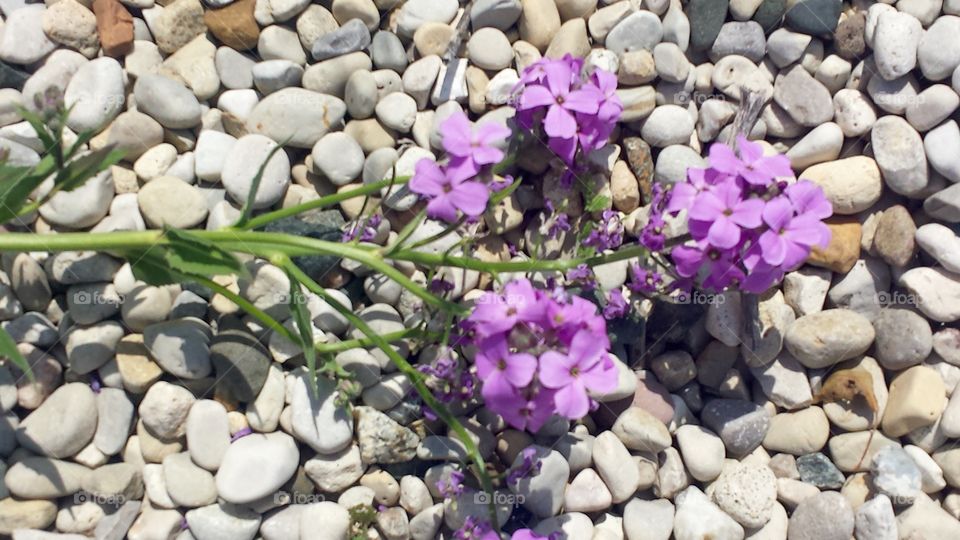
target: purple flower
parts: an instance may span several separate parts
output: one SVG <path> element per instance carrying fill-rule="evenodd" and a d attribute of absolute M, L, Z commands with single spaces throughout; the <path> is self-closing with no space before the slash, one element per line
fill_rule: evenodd
<path fill-rule="evenodd" d="M 599 107 L 599 93 L 591 90 L 577 90 L 572 88 L 573 83 L 579 78 L 579 73 L 575 73 L 569 63 L 561 61 L 548 61 L 543 67 L 545 86 L 537 85 L 527 87 L 521 95 L 518 110 L 523 111 L 541 107 L 548 107 L 544 122 L 544 129 L 548 136 L 569 139 L 577 136 L 577 121 L 575 113 L 597 114 Z"/>
<path fill-rule="evenodd" d="M 537 359 L 532 355 L 525 353 L 512 353 L 508 350 L 506 340 L 503 336 L 496 336 L 482 341 L 478 345 L 479 349 L 476 354 L 477 373 L 479 378 L 484 381 L 482 393 L 485 399 L 492 400 L 500 396 L 512 393 L 515 389 L 526 387 L 532 380 L 537 367 Z"/>
<path fill-rule="evenodd" d="M 536 457 L 536 450 L 530 446 L 522 450 L 520 454 L 523 458 L 520 464 L 510 470 L 507 476 L 507 485 L 516 485 L 520 480 L 537 476 L 541 469 L 542 463 L 540 459 Z"/>
<path fill-rule="evenodd" d="M 809 256 L 812 246 L 829 240 L 829 230 L 813 213 L 794 215 L 794 206 L 787 197 L 777 197 L 767 203 L 763 211 L 763 221 L 769 228 L 761 234 L 758 241 L 764 262 L 790 270 L 800 266 Z M 827 229 L 826 236 L 822 229 Z"/>
<path fill-rule="evenodd" d="M 605 319 L 610 320 L 618 319 L 626 316 L 629 312 L 629 306 L 622 292 L 618 287 L 610 291 L 607 296 L 607 303 L 603 310 L 603 315 Z"/>
<path fill-rule="evenodd" d="M 687 171 L 687 180 L 676 184 L 671 188 L 669 198 L 665 210 L 671 214 L 676 215 L 681 211 L 689 209 L 698 195 L 727 177 L 712 169 L 707 169 L 689 168 Z"/>
<path fill-rule="evenodd" d="M 703 283 L 704 288 L 721 291 L 732 283 L 742 281 L 745 276 L 744 272 L 738 267 L 730 252 L 721 250 L 703 241 L 693 245 L 688 244 L 675 247 L 671 252 L 671 256 L 676 266 L 677 273 L 682 277 L 688 278 L 695 277 L 700 273 L 707 275 Z"/>
<path fill-rule="evenodd" d="M 462 526 L 453 533 L 454 540 L 499 540 L 500 536 L 492 529 L 490 523 L 474 516 L 467 516 Z"/>
<path fill-rule="evenodd" d="M 731 248 L 740 242 L 742 228 L 753 228 L 761 226 L 764 203 L 759 199 L 743 199 L 743 191 L 734 180 L 729 179 L 707 191 L 702 192 L 695 200 L 689 212 L 691 234 L 696 238 L 705 236 L 710 243 L 721 248 Z"/>
<path fill-rule="evenodd" d="M 442 136 L 442 145 L 451 158 L 448 170 L 454 176 L 466 178 L 476 176 L 483 166 L 495 164 L 501 161 L 504 155 L 503 151 L 492 145 L 496 142 L 505 140 L 510 134 L 510 130 L 495 122 L 487 122 L 481 125 L 475 130 L 464 112 L 457 111 L 440 124 L 440 132 Z"/>
<path fill-rule="evenodd" d="M 720 143 L 710 146 L 709 159 L 712 168 L 722 173 L 743 178 L 747 183 L 757 186 L 768 186 L 777 177 L 793 175 L 789 159 L 782 155 L 764 157 L 762 146 L 757 143 L 750 142 L 744 136 L 737 136 L 737 144 L 742 157 L 738 158 L 731 147 Z"/>
<path fill-rule="evenodd" d="M 591 268 L 585 264 L 581 264 L 567 272 L 566 277 L 568 283 L 578 285 L 585 290 L 593 290 L 596 286 L 596 280 L 593 272 Z"/>
<path fill-rule="evenodd" d="M 541 320 L 544 315 L 544 306 L 539 294 L 527 280 L 514 280 L 504 286 L 503 296 L 489 291 L 476 301 L 476 306 L 470 317 L 470 321 L 475 324 L 475 329 L 478 335 L 484 337 L 508 331 L 521 321 L 534 322 Z"/>
<path fill-rule="evenodd" d="M 454 499 L 458 496 L 463 493 L 464 489 L 463 483 L 465 476 L 463 472 L 458 470 L 454 470 L 449 473 L 446 479 L 442 478 L 436 482 L 437 490 L 444 499 Z"/>
<path fill-rule="evenodd" d="M 426 158 L 420 160 L 415 167 L 415 173 L 409 182 L 409 189 L 415 193 L 428 197 L 427 212 L 429 217 L 452 223 L 457 220 L 457 210 L 461 211 L 468 216 L 479 216 L 485 211 L 489 197 L 489 189 L 479 182 L 466 180 L 469 178 L 442 170 L 436 163 Z"/>
<path fill-rule="evenodd" d="M 511 540 L 559 540 L 566 536 L 562 533 L 552 533 L 548 536 L 544 536 L 534 532 L 530 529 L 522 529 L 515 531 L 511 537 Z"/>
<path fill-rule="evenodd" d="M 540 358 L 540 380 L 544 386 L 557 391 L 554 402 L 558 414 L 570 419 L 580 419 L 590 411 L 591 402 L 587 390 L 602 393 L 612 391 L 617 382 L 616 368 L 602 343 L 590 331 L 580 330 L 573 339 L 569 351 L 565 354 L 555 351 L 546 351 Z"/>
<path fill-rule="evenodd" d="M 494 404 L 486 403 L 490 407 L 503 417 L 506 422 L 516 429 L 534 432 L 538 431 L 554 413 L 554 390 L 541 387 L 527 393 L 515 392 L 502 398 Z"/>
<path fill-rule="evenodd" d="M 593 247 L 598 251 L 610 250 L 618 248 L 623 242 L 624 227 L 621 220 L 619 213 L 613 210 L 606 210 L 602 212 L 602 217 L 583 242 L 586 246 Z"/>
<path fill-rule="evenodd" d="M 637 293 L 650 294 L 656 292 L 659 285 L 663 283 L 663 278 L 660 273 L 642 267 L 637 263 L 633 263 L 630 267 L 630 283 L 627 285 L 630 290 Z"/>

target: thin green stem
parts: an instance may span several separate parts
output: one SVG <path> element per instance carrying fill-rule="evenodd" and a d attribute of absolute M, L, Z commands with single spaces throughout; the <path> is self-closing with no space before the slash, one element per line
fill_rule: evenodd
<path fill-rule="evenodd" d="M 261 214 L 252 218 L 236 230 L 253 230 L 261 228 L 269 223 L 281 219 L 294 216 L 310 210 L 327 207 L 350 199 L 369 195 L 380 191 L 384 188 L 394 184 L 401 184 L 409 181 L 409 176 L 404 176 L 374 182 L 354 189 L 325 196 L 296 205 Z"/>
<path fill-rule="evenodd" d="M 192 276 L 192 278 L 200 284 L 223 296 L 254 317 L 271 329 L 279 333 L 284 337 L 294 343 L 299 343 L 299 337 L 285 327 L 278 321 L 250 302 L 234 292 L 210 279 L 200 276 Z"/>
<path fill-rule="evenodd" d="M 356 348 L 363 348 L 375 345 L 374 340 L 367 337 L 334 342 L 336 343 L 317 342 L 315 346 L 318 354 L 334 354 Z M 392 342 L 404 339 L 411 338 L 429 337 L 434 334 L 415 328 L 413 329 L 406 329 L 399 331 L 385 334 L 381 336 L 386 342 Z"/>
<path fill-rule="evenodd" d="M 423 375 L 391 347 L 389 341 L 379 335 L 364 321 L 336 299 L 289 260 L 283 261 L 277 258 L 274 263 L 279 263 L 294 278 L 323 299 L 346 318 L 388 356 L 400 372 L 407 376 L 426 405 L 440 417 L 456 435 L 466 449 L 476 469 L 476 473 L 485 491 L 491 495 L 489 508 L 491 520 L 495 528 L 497 527 L 497 517 L 492 495 L 493 491 L 492 480 L 486 470 L 486 463 L 477 446 L 466 430 L 447 408 L 435 398 L 425 384 Z"/>

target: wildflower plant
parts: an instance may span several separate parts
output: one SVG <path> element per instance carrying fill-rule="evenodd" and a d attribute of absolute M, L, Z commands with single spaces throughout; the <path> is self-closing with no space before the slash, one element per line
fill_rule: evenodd
<path fill-rule="evenodd" d="M 617 387 L 620 370 L 612 353 L 608 322 L 622 321 L 636 311 L 637 298 L 656 297 L 682 285 L 761 293 L 804 262 L 814 247 L 828 245 L 830 232 L 823 222 L 833 212 L 821 189 L 809 182 L 795 179 L 785 156 L 765 156 L 760 146 L 740 137 L 735 148 L 718 143 L 710 147 L 708 168 L 689 170 L 686 180 L 670 188 L 654 184 L 645 224 L 636 235 L 626 229 L 627 218 L 577 181 L 583 174 L 596 174 L 594 153 L 609 146 L 623 107 L 616 93 L 617 75 L 593 68 L 568 55 L 560 59 L 543 59 L 525 69 L 515 90 L 516 117 L 505 125 L 491 121 L 474 125 L 464 112 L 453 113 L 439 125 L 443 156 L 416 162 L 412 176 L 388 178 L 298 204 L 253 215 L 254 199 L 266 161 L 257 174 L 236 223 L 218 230 L 162 230 L 43 234 L 15 231 L 51 195 L 36 196 L 35 189 L 52 175 L 54 192 L 72 190 L 121 159 L 111 148 L 86 153 L 92 133 L 79 134 L 76 144 L 63 144 L 61 114 L 35 115 L 22 111 L 51 153 L 33 168 L 0 162 L 0 220 L 15 230 L 0 235 L 0 252 L 103 250 L 128 261 L 136 278 L 152 285 L 195 282 L 233 303 L 264 328 L 298 345 L 311 376 L 348 380 L 352 375 L 333 359 L 337 353 L 356 348 L 375 348 L 408 378 L 430 420 L 440 420 L 463 445 L 471 462 L 439 489 L 444 498 L 460 497 L 467 473 L 476 478 L 484 491 L 537 474 L 539 465 L 528 451 L 518 467 L 495 478 L 474 440 L 458 417 L 482 405 L 513 428 L 535 433 L 553 418 L 580 421 Z M 548 258 L 531 257 L 532 248 L 515 238 L 502 240 L 511 260 L 489 260 L 476 256 L 478 242 L 491 235 L 482 216 L 524 184 L 536 184 L 513 165 L 519 138 L 539 139 L 560 165 L 560 188 L 588 199 L 577 215 L 548 198 L 538 211 L 550 217 L 548 237 L 575 232 L 585 248 L 575 254 Z M 334 256 L 397 283 L 417 306 L 415 322 L 400 330 L 382 335 L 295 263 L 299 257 Z M 221 278 L 245 274 L 237 253 L 265 260 L 282 270 L 290 280 L 290 299 L 314 294 L 346 320 L 354 332 L 350 339 L 316 342 L 307 301 L 290 301 L 285 319 L 263 310 L 226 286 Z M 339 242 L 262 230 L 270 223 L 354 199 L 364 200 L 362 216 L 347 226 Z M 403 184 L 422 199 L 413 216 L 397 219 L 384 208 L 366 208 L 372 197 Z M 493 503 L 486 519 L 470 518 L 454 538 L 502 538 Z M 628 278 L 623 286 L 604 291 L 595 267 L 626 261 Z M 10 337 L 0 329 L 0 355 L 27 365 Z M 471 294 L 454 275 L 482 274 L 485 291 Z M 427 218 L 444 223 L 441 232 L 413 241 L 414 234 Z M 672 235 L 667 223 L 686 219 L 689 237 Z M 515 540 L 545 538 L 525 528 L 512 533 Z M 443 248 L 423 249 L 456 232 L 457 236 Z M 421 355 L 417 367 L 400 350 L 408 350 Z"/>

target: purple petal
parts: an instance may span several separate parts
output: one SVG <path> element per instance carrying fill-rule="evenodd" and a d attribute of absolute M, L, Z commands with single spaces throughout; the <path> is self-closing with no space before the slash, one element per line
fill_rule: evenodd
<path fill-rule="evenodd" d="M 440 124 L 440 132 L 442 136 L 442 143 L 445 150 L 452 155 L 463 157 L 470 155 L 472 143 L 472 127 L 470 121 L 464 113 L 459 111 L 454 113 Z"/>
<path fill-rule="evenodd" d="M 408 186 L 410 190 L 417 194 L 435 196 L 443 193 L 443 188 L 448 182 L 445 174 L 435 162 L 427 158 L 419 160 L 416 164 L 413 177 L 409 181 Z"/>
<path fill-rule="evenodd" d="M 457 209 L 446 195 L 439 195 L 427 203 L 427 216 L 435 219 L 439 219 L 449 223 L 455 222 L 457 218 Z"/>
<path fill-rule="evenodd" d="M 590 114 L 598 113 L 599 105 L 599 100 L 603 98 L 595 93 L 582 90 L 570 92 L 565 98 L 562 105 L 567 110 Z"/>
<path fill-rule="evenodd" d="M 521 388 L 525 387 L 530 383 L 537 368 L 538 363 L 536 358 L 532 355 L 524 353 L 517 353 L 507 357 L 506 362 L 506 368 L 504 373 L 508 381 L 515 386 Z"/>
<path fill-rule="evenodd" d="M 760 199 L 753 198 L 745 200 L 738 204 L 734 209 L 730 217 L 734 222 L 743 227 L 750 228 L 754 228 L 759 227 L 762 223 L 762 213 L 766 204 Z"/>
<path fill-rule="evenodd" d="M 769 264 L 775 266 L 782 264 L 787 252 L 787 241 L 779 234 L 773 231 L 767 231 L 759 238 L 759 243 L 762 253 L 763 260 Z"/>
<path fill-rule="evenodd" d="M 711 167 L 725 174 L 733 175 L 738 174 L 743 165 L 732 149 L 727 145 L 720 143 L 715 143 L 710 147 L 709 154 L 709 160 Z"/>
<path fill-rule="evenodd" d="M 539 107 L 553 105 L 556 103 L 556 98 L 546 87 L 535 85 L 526 87 L 520 97 L 519 109 L 524 110 Z"/>
<path fill-rule="evenodd" d="M 491 146 L 481 146 L 483 145 L 474 147 L 473 152 L 473 159 L 477 164 L 482 165 L 495 164 L 500 162 L 503 158 L 504 152 L 498 148 Z"/>
<path fill-rule="evenodd" d="M 688 213 L 690 219 L 707 221 L 711 221 L 722 215 L 726 211 L 727 207 L 721 199 L 712 191 L 705 191 L 697 195 Z"/>
<path fill-rule="evenodd" d="M 742 135 L 738 135 L 736 138 L 738 149 L 743 162 L 751 165 L 763 156 L 763 150 L 760 144 L 750 141 Z"/>
<path fill-rule="evenodd" d="M 565 62 L 559 61 L 548 62 L 544 67 L 546 75 L 546 81 L 550 91 L 555 96 L 560 96 L 568 92 L 572 78 L 572 73 L 570 68 Z"/>
<path fill-rule="evenodd" d="M 489 191 L 486 186 L 477 182 L 471 182 L 467 181 L 460 184 L 451 191 L 448 196 L 453 205 L 457 207 L 467 215 L 473 217 L 481 215 L 486 209 L 489 198 Z"/>
<path fill-rule="evenodd" d="M 579 419 L 585 416 L 589 412 L 590 400 L 583 385 L 578 381 L 576 381 L 557 391 L 554 400 L 556 411 L 559 415 L 569 419 Z"/>
<path fill-rule="evenodd" d="M 792 205 L 788 199 L 784 197 L 777 197 L 767 202 L 763 210 L 763 220 L 774 232 L 778 232 L 789 224 L 793 214 L 793 209 Z"/>
<path fill-rule="evenodd" d="M 726 217 L 718 217 L 710 227 L 707 238 L 710 243 L 722 249 L 733 248 L 740 240 L 740 229 L 733 221 Z"/>
<path fill-rule="evenodd" d="M 570 370 L 575 363 L 570 357 L 555 351 L 547 351 L 540 355 L 539 364 L 539 380 L 546 388 L 560 388 L 571 383 L 573 380 Z"/>
<path fill-rule="evenodd" d="M 559 105 L 554 105 L 550 107 L 544 120 L 544 130 L 550 137 L 569 138 L 575 137 L 577 130 L 577 124 L 575 119 L 572 114 Z"/>

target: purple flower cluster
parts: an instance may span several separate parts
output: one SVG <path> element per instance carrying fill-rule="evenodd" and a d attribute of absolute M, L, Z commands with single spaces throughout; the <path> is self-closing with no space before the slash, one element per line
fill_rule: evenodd
<path fill-rule="evenodd" d="M 376 238 L 379 227 L 382 221 L 382 216 L 378 213 L 365 218 L 361 218 L 349 225 L 346 231 L 342 234 L 341 241 L 345 243 L 357 240 L 361 242 L 371 242 Z"/>
<path fill-rule="evenodd" d="M 532 130 L 541 125 L 547 138 L 547 145 L 568 167 L 576 167 L 578 155 L 584 155 L 605 145 L 614 129 L 623 109 L 622 103 L 616 94 L 617 78 L 615 74 L 600 69 L 584 74 L 584 61 L 569 54 L 560 59 L 541 59 L 525 69 L 516 88 L 517 95 L 516 106 L 518 123 L 526 129 Z"/>
<path fill-rule="evenodd" d="M 488 407 L 517 429 L 536 431 L 555 413 L 569 419 L 579 419 L 588 413 L 595 404 L 587 392 L 609 392 L 617 385 L 617 371 L 608 353 L 610 346 L 604 318 L 598 314 L 594 304 L 578 296 L 555 295 L 536 289 L 527 279 L 517 279 L 505 285 L 501 294 L 489 292 L 477 300 L 475 309 L 464 323 L 473 332 L 477 376 L 483 382 L 481 393 Z"/>
<path fill-rule="evenodd" d="M 541 460 L 536 457 L 536 450 L 532 447 L 527 447 L 521 451 L 520 455 L 523 459 L 517 466 L 511 469 L 508 473 L 506 481 L 508 485 L 516 485 L 520 480 L 537 476 L 540 472 L 542 465 Z"/>
<path fill-rule="evenodd" d="M 457 221 L 459 211 L 469 217 L 478 217 L 485 211 L 490 195 L 492 176 L 492 166 L 500 162 L 504 156 L 503 151 L 493 145 L 498 141 L 505 140 L 510 134 L 510 130 L 496 122 L 487 122 L 474 129 L 466 114 L 458 111 L 445 120 L 440 126 L 443 147 L 449 158 L 443 166 L 430 159 L 423 159 L 417 162 L 414 173 L 408 185 L 410 190 L 428 199 L 427 216 L 451 223 Z"/>
<path fill-rule="evenodd" d="M 827 247 L 832 233 L 822 221 L 832 215 L 832 207 L 819 186 L 806 180 L 789 183 L 777 179 L 793 175 L 788 159 L 781 155 L 765 157 L 760 145 L 738 137 L 739 157 L 730 146 L 718 143 L 710 147 L 708 169 L 688 169 L 687 181 L 676 185 L 671 192 L 665 210 L 674 214 L 687 209 L 690 234 L 693 241 L 673 248 L 671 256 L 681 277 L 699 279 L 703 288 L 719 290 L 735 284 L 746 292 L 761 293 L 781 280 L 786 272 L 796 269 L 804 263 L 814 246 Z"/>
<path fill-rule="evenodd" d="M 598 252 L 615 249 L 622 245 L 624 237 L 624 227 L 619 212 L 612 210 L 606 210 L 602 212 L 601 218 L 595 225 L 583 242 L 584 245 L 595 248 Z"/>
<path fill-rule="evenodd" d="M 453 533 L 453 540 L 501 540 L 501 535 L 494 531 L 489 522 L 475 516 L 467 516 L 464 521 L 463 525 Z M 516 531 L 510 536 L 510 540 L 560 540 L 560 538 L 566 536 L 559 533 L 552 533 L 548 536 L 544 536 L 534 532 L 530 529 L 521 529 Z"/>
<path fill-rule="evenodd" d="M 476 377 L 451 354 L 444 353 L 431 363 L 417 366 L 418 370 L 427 376 L 426 384 L 436 398 L 443 403 L 448 404 L 458 401 L 467 401 L 473 397 L 476 384 Z M 425 407 L 424 412 L 428 418 L 435 418 L 434 412 Z"/>

